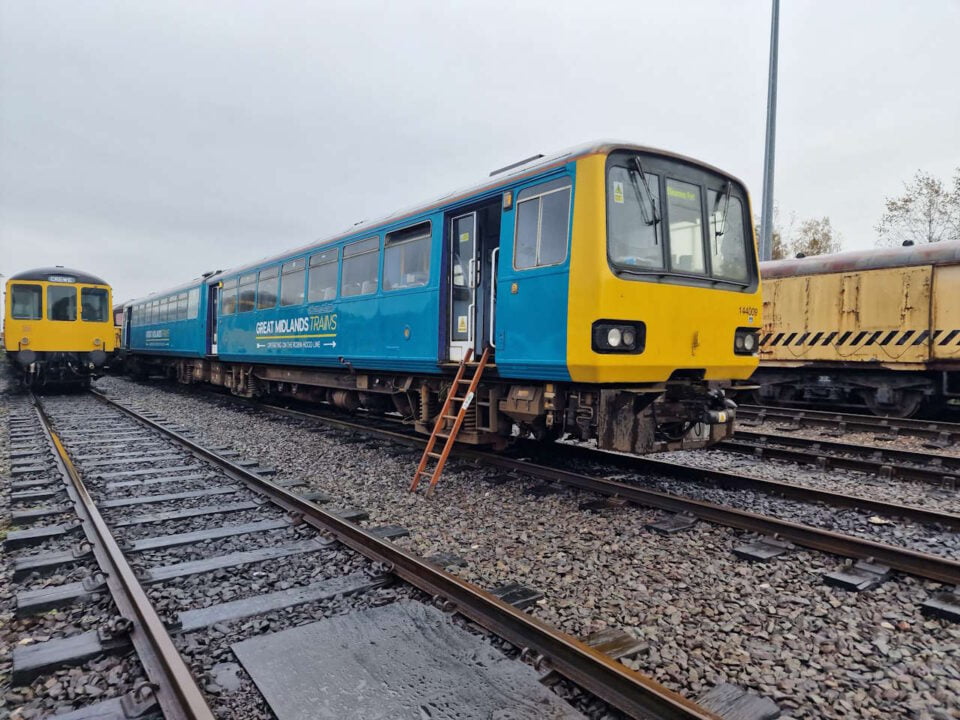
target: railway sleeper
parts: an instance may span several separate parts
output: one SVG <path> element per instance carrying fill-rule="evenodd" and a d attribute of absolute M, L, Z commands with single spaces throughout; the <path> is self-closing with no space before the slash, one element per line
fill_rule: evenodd
<path fill-rule="evenodd" d="M 859 592 L 870 590 L 884 583 L 892 577 L 892 572 L 889 566 L 863 560 L 859 560 L 853 564 L 824 575 L 824 582 L 829 585 L 852 591 Z"/>
<path fill-rule="evenodd" d="M 112 624 L 112 628 L 103 628 L 34 644 L 15 647 L 12 654 L 12 675 L 11 680 L 14 685 L 26 685 L 36 678 L 63 668 L 76 666 L 107 653 L 114 654 L 127 651 L 131 645 L 130 633 L 131 625 L 125 619 L 120 619 Z"/>

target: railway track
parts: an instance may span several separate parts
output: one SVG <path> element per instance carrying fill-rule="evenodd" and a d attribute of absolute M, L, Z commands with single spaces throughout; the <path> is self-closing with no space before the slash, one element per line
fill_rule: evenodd
<path fill-rule="evenodd" d="M 644 473 L 660 475 L 701 483 L 705 481 L 724 488 L 745 489 L 777 495 L 805 502 L 853 508 L 955 530 L 960 528 L 960 515 L 883 502 L 864 497 L 828 492 L 806 486 L 763 480 L 733 473 L 697 468 L 650 458 L 614 454 L 584 447 L 557 443 L 549 446 L 531 442 L 520 444 L 520 451 L 529 455 L 542 454 L 543 463 L 459 446 L 454 456 L 507 472 L 514 472 L 550 483 L 557 483 L 602 496 L 692 517 L 847 558 L 872 561 L 915 576 L 950 584 L 960 584 L 960 562 L 941 555 L 927 553 L 714 503 L 647 489 L 633 484 L 557 467 L 577 460 Z M 244 404 L 287 417 L 311 420 L 346 431 L 420 448 L 425 442 L 420 436 L 391 428 L 246 400 Z M 235 398 L 217 395 L 230 402 L 237 402 Z"/>
<path fill-rule="evenodd" d="M 960 476 L 960 457 L 949 455 L 881 447 L 815 438 L 802 437 L 779 433 L 757 432 L 738 428 L 733 439 L 718 443 L 718 448 L 742 454 L 786 460 L 823 469 L 837 468 L 875 474 L 881 477 L 929 483 L 950 490 L 956 490 Z"/>
<path fill-rule="evenodd" d="M 224 624 L 264 615 L 273 618 L 307 607 L 322 617 L 324 602 L 351 597 L 364 623 L 382 607 L 416 616 L 439 636 L 453 637 L 452 643 L 471 643 L 472 652 L 507 666 L 519 689 L 516 709 L 538 709 L 516 717 L 581 717 L 577 710 L 546 689 L 530 665 L 543 668 L 586 706 L 599 700 L 633 718 L 716 718 L 712 712 L 627 668 L 605 652 L 602 641 L 585 642 L 555 630 L 515 606 L 390 542 L 397 529 L 360 527 L 360 513 L 320 506 L 331 499 L 299 495 L 296 485 L 281 486 L 229 457 L 223 449 L 203 447 L 175 427 L 99 396 L 97 407 L 78 407 L 79 398 L 38 403 L 18 414 L 10 431 L 21 500 L 34 506 L 20 509 L 16 520 L 23 528 L 7 535 L 7 548 L 34 548 L 17 559 L 17 576 L 30 580 L 70 566 L 85 580 L 18 592 L 18 614 L 24 615 L 87 602 L 109 591 L 119 619 L 117 633 L 62 637 L 16 648 L 13 655 L 14 681 L 25 682 L 104 653 L 136 651 L 145 680 L 127 696 L 106 702 L 139 703 L 144 718 L 160 710 L 166 718 L 212 718 L 211 696 L 197 679 L 203 670 L 196 644 L 189 641 L 192 633 L 228 634 Z M 256 667 L 256 647 L 269 648 L 268 636 L 256 631 L 230 647 Z M 260 578 L 282 559 L 284 583 L 263 588 Z M 483 698 L 470 697 L 471 706 L 454 708 L 468 718 L 483 710 Z M 487 630 L 501 646 L 470 632 L 464 618 Z M 76 718 L 91 718 L 106 708 L 94 703 L 78 711 Z M 66 518 L 72 509 L 81 522 L 46 524 L 46 517 Z M 374 702 L 388 703 L 403 691 L 393 688 Z M 283 687 L 267 702 L 290 702 Z M 82 553 L 71 549 L 80 532 L 86 537 Z M 477 685 L 460 677 L 456 688 Z M 271 679 L 253 678 L 261 690 Z M 294 632 L 309 633 L 312 623 Z M 272 661 L 283 663 L 283 651 Z M 262 623 L 273 631 L 277 622 Z M 450 704 L 458 696 L 450 688 Z"/>
<path fill-rule="evenodd" d="M 912 436 L 930 440 L 933 448 L 947 447 L 960 441 L 960 423 L 940 422 L 906 418 L 881 417 L 868 415 L 776 407 L 742 405 L 737 409 L 738 427 L 756 426 L 763 422 L 783 423 L 784 429 L 798 429 L 802 427 L 817 426 L 831 428 L 837 436 L 850 432 L 876 433 L 884 439 L 894 439 L 899 436 Z"/>

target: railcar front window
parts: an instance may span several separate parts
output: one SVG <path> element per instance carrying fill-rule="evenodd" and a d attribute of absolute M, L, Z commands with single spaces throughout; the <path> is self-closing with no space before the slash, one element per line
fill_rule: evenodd
<path fill-rule="evenodd" d="M 664 246 L 661 236 L 661 223 L 655 220 L 659 216 L 660 200 L 659 176 L 645 172 L 646 187 L 639 177 L 639 171 L 615 165 L 609 172 L 607 195 L 609 252 L 610 260 L 616 265 L 627 269 L 664 270 Z"/>
<path fill-rule="evenodd" d="M 103 322 L 107 321 L 109 311 L 108 308 L 108 294 L 105 289 L 91 288 L 81 288 L 81 316 L 83 321 L 92 322 Z"/>
<path fill-rule="evenodd" d="M 13 319 L 28 320 L 40 320 L 42 316 L 41 306 L 42 300 L 42 287 L 37 285 L 14 284 L 11 288 L 11 315 Z"/>
<path fill-rule="evenodd" d="M 429 279 L 431 226 L 428 222 L 416 226 L 387 234 L 385 242 L 383 281 L 385 291 L 416 287 L 426 285 Z"/>
<path fill-rule="evenodd" d="M 703 246 L 701 194 L 699 186 L 671 179 L 666 182 L 667 205 L 669 221 L 670 253 L 670 265 L 672 270 L 685 273 L 705 274 L 705 264 Z"/>
<path fill-rule="evenodd" d="M 56 321 L 75 321 L 77 318 L 77 296 L 76 287 L 50 285 L 47 294 L 48 319 Z"/>
<path fill-rule="evenodd" d="M 711 189 L 708 193 L 708 209 L 710 213 L 710 247 L 712 271 L 715 277 L 743 283 L 748 282 L 748 270 L 744 232 L 744 220 L 743 207 L 740 199 Z"/>

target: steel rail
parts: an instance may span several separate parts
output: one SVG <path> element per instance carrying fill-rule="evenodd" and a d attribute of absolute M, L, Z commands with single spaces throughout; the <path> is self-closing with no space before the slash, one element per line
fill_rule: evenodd
<path fill-rule="evenodd" d="M 465 581 L 333 514 L 217 454 L 194 441 L 93 390 L 99 400 L 173 439 L 219 467 L 229 477 L 266 496 L 269 500 L 300 517 L 319 531 L 331 533 L 344 544 L 371 559 L 384 565 L 391 572 L 428 594 L 445 601 L 447 608 L 454 610 L 516 646 L 543 659 L 556 672 L 631 716 L 644 718 L 720 720 L 715 714 L 578 640 L 517 609 L 471 583 Z"/>
<path fill-rule="evenodd" d="M 705 480 L 720 487 L 755 491 L 810 503 L 822 503 L 835 507 L 848 507 L 891 517 L 899 517 L 930 525 L 939 525 L 960 530 L 960 514 L 942 512 L 921 507 L 887 502 L 858 495 L 839 493 L 805 485 L 769 480 L 718 470 L 697 467 L 651 458 L 623 455 L 590 448 L 559 444 L 555 444 L 549 448 L 553 454 L 613 465 L 641 474 L 659 474 L 686 481 L 701 482 Z"/>
<path fill-rule="evenodd" d="M 931 453 L 848 443 L 774 433 L 756 432 L 737 429 L 735 436 L 718 444 L 719 449 L 761 457 L 770 457 L 788 460 L 802 464 L 810 464 L 825 468 L 833 467 L 877 474 L 883 477 L 896 477 L 903 480 L 914 480 L 939 485 L 955 486 L 960 476 L 960 457 Z M 847 453 L 855 457 L 846 456 L 839 453 Z"/>
<path fill-rule="evenodd" d="M 31 393 L 31 400 L 49 441 L 55 451 L 58 467 L 69 482 L 70 493 L 85 533 L 105 578 L 105 582 L 121 615 L 132 622 L 131 640 L 148 678 L 154 687 L 154 694 L 167 720 L 213 720 L 214 716 L 193 676 L 180 654 L 112 534 L 39 401 Z"/>
<path fill-rule="evenodd" d="M 911 575 L 951 584 L 960 584 L 960 562 L 941 556 L 925 553 L 712 503 L 645 489 L 633 485 L 530 463 L 479 450 L 456 448 L 457 457 L 472 459 L 506 470 L 513 470 L 548 481 L 555 481 L 604 496 L 621 498 L 636 504 L 681 513 L 688 513 L 715 524 L 783 538 L 797 545 L 849 558 L 874 560 Z M 810 494 L 816 494 L 819 501 L 844 503 L 848 506 L 934 523 L 956 526 L 957 516 L 909 506 L 895 505 L 856 496 L 847 496 L 794 485 L 775 483 L 719 471 L 701 469 L 647 458 L 589 450 L 603 456 L 603 461 L 612 464 L 629 463 L 632 470 L 689 478 L 694 475 L 734 487 L 758 489 L 810 501 Z M 418 448 L 425 442 L 421 437 L 380 428 L 374 428 L 345 420 L 256 402 L 241 401 L 246 404 L 275 414 L 309 420 L 353 432 L 358 432 Z M 563 453 L 574 447 L 557 443 L 549 447 L 552 454 Z M 236 399 L 223 396 L 230 402 Z"/>
<path fill-rule="evenodd" d="M 770 421 L 792 421 L 799 425 L 823 425 L 841 427 L 848 431 L 885 432 L 899 432 L 920 437 L 955 442 L 960 439 L 960 423 L 930 421 L 906 418 L 884 417 L 860 414 L 748 405 L 740 405 L 737 410 L 738 420 Z"/>

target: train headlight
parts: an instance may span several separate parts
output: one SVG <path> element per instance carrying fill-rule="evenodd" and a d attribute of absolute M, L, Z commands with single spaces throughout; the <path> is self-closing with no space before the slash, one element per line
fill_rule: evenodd
<path fill-rule="evenodd" d="M 29 345 L 29 341 L 30 342 L 28 337 L 23 337 L 20 342 L 20 346 L 25 346 Z"/>
<path fill-rule="evenodd" d="M 755 354 L 758 348 L 758 330 L 754 328 L 738 328 L 735 330 L 734 343 L 734 353 L 740 355 L 751 355 Z"/>
<path fill-rule="evenodd" d="M 93 340 L 93 345 L 97 347 L 99 347 L 100 346 L 102 342 L 100 338 L 97 338 Z"/>
<path fill-rule="evenodd" d="M 639 353 L 644 350 L 645 340 L 645 324 L 641 322 L 630 321 L 601 320 L 594 323 L 592 329 L 592 349 L 599 353 Z"/>

